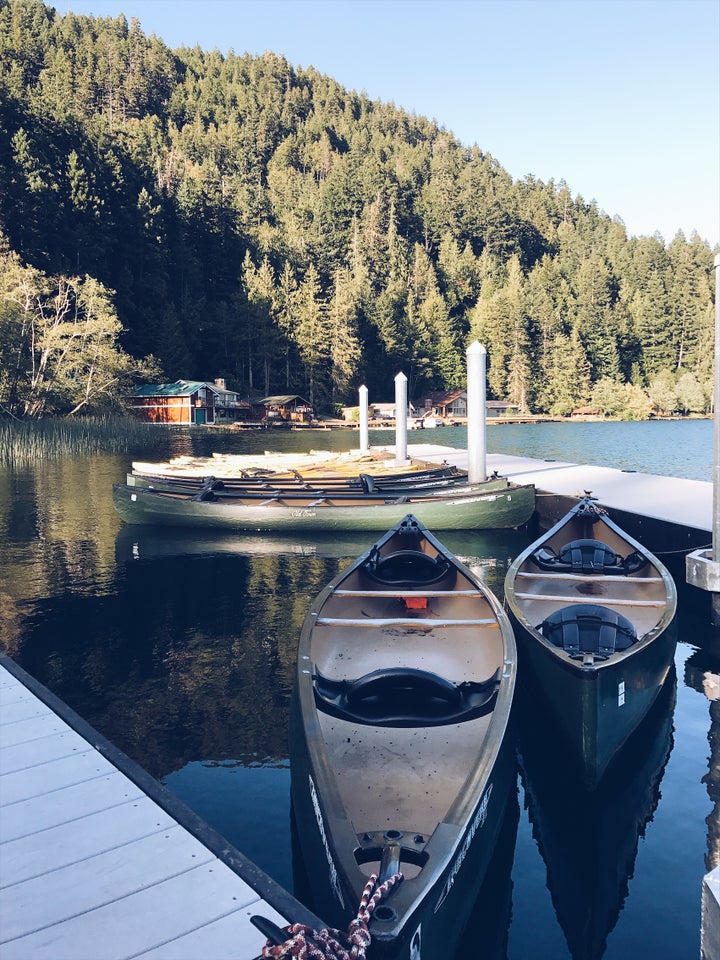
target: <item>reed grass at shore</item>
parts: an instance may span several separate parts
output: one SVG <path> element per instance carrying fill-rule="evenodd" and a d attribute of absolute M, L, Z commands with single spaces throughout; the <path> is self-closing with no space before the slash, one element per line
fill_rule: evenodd
<path fill-rule="evenodd" d="M 43 459 L 106 452 L 126 452 L 150 446 L 157 442 L 157 426 L 122 417 L 105 417 L 74 420 L 47 419 L 32 421 L 0 420 L 0 466 L 16 466 Z"/>

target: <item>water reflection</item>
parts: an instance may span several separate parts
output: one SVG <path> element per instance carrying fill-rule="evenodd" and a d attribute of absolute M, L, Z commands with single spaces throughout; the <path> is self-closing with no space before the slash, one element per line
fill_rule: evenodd
<path fill-rule="evenodd" d="M 299 563 L 293 558 L 281 555 L 252 557 L 181 557 L 146 563 L 129 563 L 122 571 L 113 594 L 96 597 L 68 596 L 37 601 L 23 627 L 22 662 L 28 671 L 50 687 L 152 774 L 161 777 L 195 759 L 225 760 L 253 754 L 281 758 L 287 757 L 286 735 L 288 703 L 299 630 L 309 602 L 337 570 L 338 560 L 310 557 Z"/>
<path fill-rule="evenodd" d="M 263 540 L 165 535 L 141 538 L 123 528 L 112 507 L 111 484 L 125 476 L 130 458 L 112 455 L 39 464 L 28 470 L 0 471 L 0 540 L 3 563 L 0 578 L 0 644 L 15 660 L 148 771 L 163 780 L 225 836 L 283 883 L 290 865 L 287 717 L 298 633 L 307 608 L 320 588 L 375 538 L 314 538 L 312 543 L 263 544 Z M 720 643 L 709 628 L 709 601 L 695 590 L 681 590 L 679 660 L 694 650 L 683 675 L 685 696 L 674 713 L 676 748 L 663 779 L 664 797 L 642 856 L 635 859 L 634 896 L 624 900 L 629 874 L 617 878 L 609 861 L 597 897 L 608 929 L 614 923 L 610 901 L 623 911 L 605 956 L 630 956 L 639 942 L 656 958 L 697 955 L 699 944 L 699 890 L 705 850 L 708 868 L 718 862 L 720 839 L 718 747 L 719 701 L 710 699 L 715 676 L 720 676 Z M 562 955 L 562 936 L 545 888 L 546 872 L 523 811 L 521 833 L 511 827 L 497 886 L 486 886 L 476 904 L 477 937 L 469 935 L 463 958 L 513 956 L 513 960 Z M 499 596 L 508 564 L 529 541 L 522 533 L 504 532 L 443 534 L 444 543 L 476 569 Z M 634 855 L 643 815 L 630 824 L 619 810 L 614 856 L 627 867 Z M 150 459 L 220 449 L 215 433 L 199 444 L 187 436 L 168 437 L 176 447 L 159 449 Z M 572 845 L 590 831 L 568 812 L 567 831 L 555 833 L 564 861 L 572 862 Z M 648 924 L 648 914 L 658 902 L 673 904 L 657 923 Z M 512 858 L 517 894 L 510 920 L 510 883 L 506 866 Z M 251 452 L 242 436 L 231 436 L 225 448 Z M 496 925 L 487 906 L 494 891 L 498 896 Z M 337 434 L 338 449 L 350 446 L 346 434 Z M 282 438 L 286 450 L 301 433 Z M 629 835 L 635 846 L 623 847 Z"/>
<path fill-rule="evenodd" d="M 291 845 L 290 828 L 290 765 L 287 759 L 238 754 L 236 761 L 192 761 L 162 781 L 206 822 L 220 831 L 225 838 L 253 862 L 260 866 L 287 890 L 293 890 L 293 875 L 288 854 Z"/>
<path fill-rule="evenodd" d="M 685 665 L 685 683 L 706 697 L 709 703 L 708 711 L 710 720 L 708 735 L 709 753 L 707 773 L 702 778 L 713 806 L 706 819 L 708 831 L 705 864 L 708 873 L 720 864 L 720 662 L 706 651 L 698 650 L 689 657 Z"/>
<path fill-rule="evenodd" d="M 521 773 L 533 835 L 547 870 L 547 885 L 573 960 L 599 960 L 604 954 L 608 936 L 614 929 L 628 893 L 628 882 L 633 875 L 639 840 L 652 817 L 660 796 L 660 785 L 672 745 L 673 717 L 676 695 L 676 683 L 674 667 L 653 707 L 595 791 L 586 792 L 568 770 L 563 754 L 550 748 L 530 710 L 520 710 L 519 744 Z"/>
<path fill-rule="evenodd" d="M 371 547 L 377 535 L 347 532 L 342 534 L 241 534 L 178 528 L 166 528 L 138 525 L 126 525 L 118 531 L 115 542 L 116 561 L 121 564 L 193 557 L 209 560 L 222 557 L 278 558 L 283 556 L 333 558 L 349 562 Z M 501 531 L 443 531 L 443 543 L 471 569 L 483 577 L 500 598 L 507 567 L 516 554 L 527 545 L 528 535 L 523 531 L 505 530 Z"/>

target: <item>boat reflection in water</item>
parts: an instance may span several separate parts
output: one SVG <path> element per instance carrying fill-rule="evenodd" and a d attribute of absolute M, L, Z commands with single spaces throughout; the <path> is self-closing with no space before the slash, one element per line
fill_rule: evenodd
<path fill-rule="evenodd" d="M 673 744 L 673 717 L 676 695 L 676 677 L 674 666 L 657 700 L 594 791 L 587 791 L 568 768 L 563 752 L 550 749 L 535 716 L 521 704 L 519 720 L 519 763 L 533 835 L 547 870 L 547 886 L 573 960 L 599 960 L 605 952 L 607 938 L 615 927 L 627 897 L 638 849 L 638 843 L 652 819 L 660 797 L 660 785 Z"/>
<path fill-rule="evenodd" d="M 316 534 L 304 536 L 287 536 L 258 533 L 238 534 L 217 532 L 212 530 L 192 530 L 144 525 L 123 525 L 116 536 L 116 561 L 121 562 L 135 560 L 152 560 L 193 556 L 236 556 L 287 555 L 337 557 L 357 556 L 357 543 L 369 545 L 372 541 L 371 534 L 366 538 L 359 534 L 345 538 L 338 536 L 321 537 Z"/>
<path fill-rule="evenodd" d="M 237 533 L 129 524 L 121 527 L 116 536 L 115 547 L 116 561 L 120 563 L 141 560 L 155 560 L 186 557 L 237 556 L 257 557 L 288 556 L 354 559 L 371 545 L 377 537 L 372 532 L 322 533 L 297 534 Z M 504 530 L 500 531 L 448 531 L 443 534 L 443 540 L 457 557 L 476 574 L 481 574 L 494 590 L 501 589 L 506 569 L 512 559 L 529 541 L 524 531 Z"/>
<path fill-rule="evenodd" d="M 512 873 L 520 813 L 517 790 L 514 786 L 507 801 L 505 815 L 496 843 L 492 858 L 480 891 L 477 896 L 468 922 L 462 935 L 454 960 L 475 960 L 478 956 L 485 960 L 506 960 L 508 953 L 508 942 L 512 911 Z"/>

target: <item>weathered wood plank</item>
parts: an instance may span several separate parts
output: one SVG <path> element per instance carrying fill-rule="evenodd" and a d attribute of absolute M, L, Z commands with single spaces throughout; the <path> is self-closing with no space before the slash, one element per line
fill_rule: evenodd
<path fill-rule="evenodd" d="M 0 726 L 0 750 L 21 743 L 25 743 L 58 732 L 69 729 L 65 723 L 52 713 L 46 712 L 26 719 Z M 2 770 L 6 769 L 2 766 Z"/>
<path fill-rule="evenodd" d="M 321 926 L 315 917 L 123 755 L 29 677 L 22 685 L 15 675 L 26 676 L 3 656 L 0 669 L 0 952 L 1 960 L 109 960 L 141 956 L 166 960 L 254 960 L 266 941 L 249 920 L 257 912 L 284 926 L 290 919 Z"/>
<path fill-rule="evenodd" d="M 237 939 L 233 938 L 238 958 L 251 958 L 258 955 L 265 941 L 259 931 L 254 931 L 252 942 L 245 938 L 249 932 L 244 924 L 245 908 L 253 902 L 261 913 L 264 906 L 256 894 L 222 863 L 215 861 L 91 911 L 76 915 L 18 938 L 6 939 L 0 950 L 3 960 L 58 960 L 65 957 L 74 960 L 98 960 L 98 945 L 102 944 L 102 960 L 121 960 L 139 955 L 153 956 L 151 951 L 224 917 L 236 917 L 238 925 Z M 213 955 L 203 949 L 202 953 L 172 954 L 173 960 L 209 960 Z"/>
<path fill-rule="evenodd" d="M 85 752 L 92 748 L 72 730 L 66 729 L 55 733 L 18 744 L 5 746 L 4 742 L 0 748 L 1 767 L 4 774 L 8 774 L 45 764 Z"/>
<path fill-rule="evenodd" d="M 0 928 L 6 940 L 25 935 L 75 916 L 104 907 L 208 864 L 212 868 L 216 862 L 211 852 L 176 824 L 158 833 L 133 840 L 88 858 L 14 884 L 4 892 L 0 909 Z M 254 898 L 249 889 L 243 895 L 248 899 Z"/>
<path fill-rule="evenodd" d="M 32 693 L 15 677 L 10 674 L 6 671 L 0 671 L 1 674 L 0 679 L 0 707 L 6 703 L 12 702 L 13 699 L 29 699 L 33 698 Z"/>
<path fill-rule="evenodd" d="M 167 833 L 176 828 L 175 821 L 148 798 L 142 797 L 116 807 L 27 836 L 3 843 L 1 889 L 44 873 L 49 873 L 110 851 L 116 851 L 119 860 L 127 858 L 126 846 L 137 840 L 159 833 Z"/>
<path fill-rule="evenodd" d="M 138 955 L 138 960 L 182 960 L 186 958 L 212 958 L 212 960 L 237 960 L 241 956 L 256 957 L 264 944 L 264 940 L 250 921 L 250 915 L 258 913 L 282 927 L 286 926 L 288 921 L 267 905 L 255 904 L 250 907 L 218 919 L 174 940 Z M 248 954 L 248 949 L 256 951 Z"/>
<path fill-rule="evenodd" d="M 18 802 L 81 782 L 108 775 L 114 770 L 112 764 L 88 745 L 88 751 L 49 763 L 12 773 L 4 774 L 0 777 L 0 805 Z"/>
<path fill-rule="evenodd" d="M 7 701 L 3 700 L 0 704 L 0 731 L 5 725 L 18 722 L 26 719 L 43 715 L 47 713 L 47 707 L 35 698 L 29 697 L 15 697 L 13 694 L 13 698 Z"/>
<path fill-rule="evenodd" d="M 76 820 L 101 811 L 111 809 L 143 795 L 139 787 L 117 770 L 104 777 L 71 785 L 56 791 L 2 807 L 0 818 L 0 843 L 13 840 Z"/>

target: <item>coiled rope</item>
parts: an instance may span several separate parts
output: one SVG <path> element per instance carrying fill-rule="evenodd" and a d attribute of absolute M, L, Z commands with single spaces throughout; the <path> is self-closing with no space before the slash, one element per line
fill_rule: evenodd
<path fill-rule="evenodd" d="M 273 945 L 269 940 L 262 950 L 261 956 L 273 960 L 289 960 L 293 958 L 300 960 L 364 960 L 371 938 L 368 927 L 373 913 L 378 904 L 403 877 L 402 873 L 395 873 L 380 884 L 376 883 L 379 875 L 372 873 L 364 889 L 356 917 L 350 922 L 347 933 L 330 927 L 318 931 L 301 924 L 292 924 L 284 929 L 288 938 L 283 944 Z"/>

